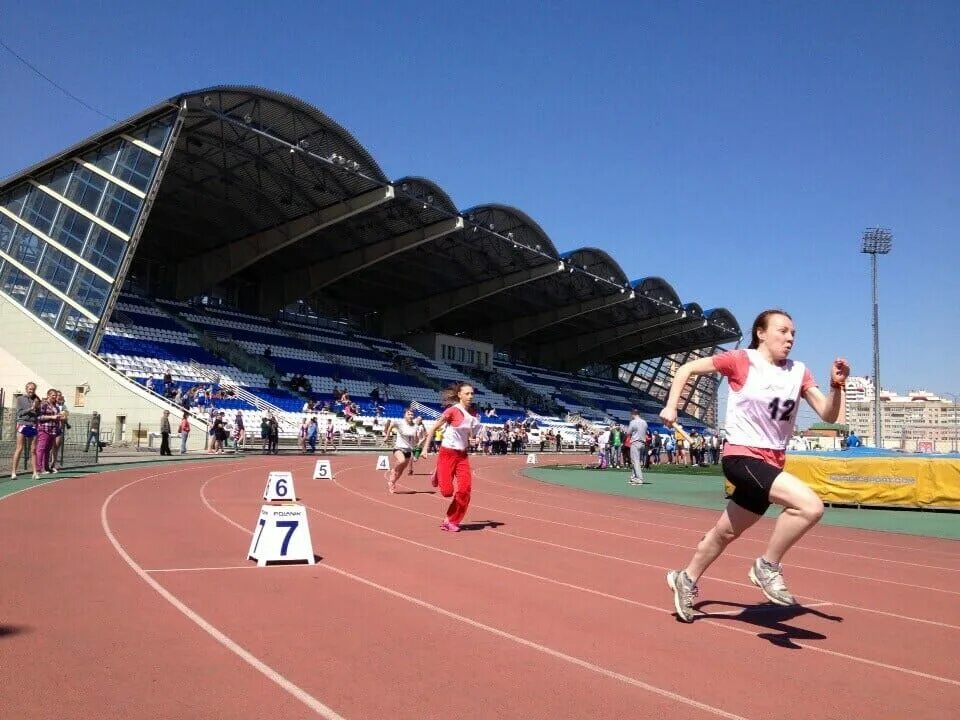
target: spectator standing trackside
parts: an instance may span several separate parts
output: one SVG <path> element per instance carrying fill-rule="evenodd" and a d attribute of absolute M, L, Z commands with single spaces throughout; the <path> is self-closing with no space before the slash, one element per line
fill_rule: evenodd
<path fill-rule="evenodd" d="M 171 427 L 169 419 L 169 410 L 164 410 L 163 413 L 160 424 L 160 433 L 161 437 L 160 452 L 160 456 L 168 456 L 172 455 L 170 448 L 169 442 L 171 431 Z"/>
<path fill-rule="evenodd" d="M 99 450 L 100 425 L 101 417 L 97 411 L 94 411 L 90 420 L 86 445 L 85 452 L 89 452 L 90 448 L 91 442 L 96 442 Z"/>
<path fill-rule="evenodd" d="M 648 430 L 648 424 L 640 415 L 638 409 L 632 409 L 631 414 L 631 420 L 628 426 L 628 431 L 630 438 L 630 458 L 632 469 L 632 473 L 629 483 L 636 485 L 643 485 L 643 466 L 646 453 L 646 445 Z"/>
<path fill-rule="evenodd" d="M 189 413 L 184 412 L 179 425 L 179 432 L 181 444 L 180 450 L 180 454 L 183 455 L 187 453 L 187 442 L 191 428 L 189 421 Z"/>
<path fill-rule="evenodd" d="M 278 454 L 279 428 L 278 422 L 271 414 L 268 415 L 269 421 L 269 451 L 273 454 Z"/>
<path fill-rule="evenodd" d="M 56 390 L 52 389 L 47 392 L 46 400 L 41 403 L 37 417 L 37 436 L 35 450 L 36 467 L 38 471 L 42 468 L 48 473 L 56 471 L 52 469 L 47 469 L 56 436 L 58 432 L 61 416 L 59 408 L 56 404 Z"/>
<path fill-rule="evenodd" d="M 10 478 L 16 479 L 17 466 L 24 451 L 26 451 L 31 460 L 33 479 L 38 479 L 35 454 L 31 443 L 36 442 L 37 430 L 37 418 L 40 406 L 40 399 L 36 394 L 36 383 L 28 382 L 25 387 L 25 394 L 16 399 L 16 444 L 12 462 Z"/>

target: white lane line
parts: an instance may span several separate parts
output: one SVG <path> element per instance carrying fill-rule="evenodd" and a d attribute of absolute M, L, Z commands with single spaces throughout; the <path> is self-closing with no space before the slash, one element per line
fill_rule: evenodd
<path fill-rule="evenodd" d="M 578 529 L 648 542 L 685 547 L 677 544 L 668 542 L 585 526 L 523 515 L 500 509 L 487 506 L 475 505 L 483 508 L 545 523 L 558 524 Z M 832 554 L 866 560 L 876 561 L 886 564 L 894 564 L 931 569 L 947 572 L 960 572 L 960 569 L 885 558 L 833 551 Z M 692 532 L 702 535 L 704 532 L 676 526 L 653 523 L 641 523 L 655 526 Z M 505 499 L 536 504 L 529 501 L 512 498 Z M 478 471 L 477 477 L 486 480 L 488 479 Z M 500 495 L 490 494 L 496 497 L 506 497 Z M 810 550 L 812 548 L 806 547 L 802 549 Z M 763 541 L 751 540 L 756 543 Z"/>
<path fill-rule="evenodd" d="M 330 720 L 344 720 L 343 717 L 295 684 L 234 641 L 185 604 L 153 578 L 127 553 L 122 545 L 113 534 L 108 521 L 108 509 L 111 502 L 119 493 L 131 486 L 160 475 L 156 475 L 135 480 L 118 488 L 106 498 L 101 508 L 100 517 L 102 527 L 106 536 L 118 554 L 139 577 L 175 608 L 223 646 L 320 716 Z M 222 477 L 235 473 L 225 473 L 214 477 Z"/>
<path fill-rule="evenodd" d="M 498 528 L 490 528 L 489 532 L 560 549 L 659 570 L 670 570 L 674 568 L 593 551 L 517 534 Z M 905 621 L 931 625 L 953 630 L 960 630 L 960 625 L 956 625 L 897 613 L 845 603 L 835 600 L 830 601 L 820 598 L 803 595 L 802 597 L 815 602 L 827 602 L 833 605 L 894 618 Z M 356 491 L 334 480 L 334 484 L 347 492 L 372 502 L 384 505 L 402 511 L 432 518 L 434 515 L 392 504 Z M 753 589 L 751 584 L 711 576 L 711 581 Z M 739 556 L 724 554 L 728 557 L 743 557 Z"/>
<path fill-rule="evenodd" d="M 478 629 L 600 675 L 701 710 L 729 720 L 746 720 L 743 717 L 614 671 L 486 624 L 377 583 L 373 581 L 325 563 L 314 567 L 320 567 L 397 598 Z M 210 510 L 227 522 L 248 534 L 248 530 L 214 508 L 207 500 L 203 492 L 204 484 L 201 488 L 201 499 Z M 399 536 L 393 536 L 388 533 L 381 533 L 402 540 Z M 309 508 L 324 515 L 328 514 Z"/>
<path fill-rule="evenodd" d="M 703 529 L 678 526 L 640 520 L 563 506 L 527 500 L 511 496 L 487 492 L 483 495 L 501 498 L 515 502 L 592 516 L 596 516 L 637 525 L 644 525 L 703 535 Z M 839 556 L 876 561 L 884 563 L 896 563 L 941 570 L 950 570 L 954 572 L 960 572 L 960 568 L 946 568 L 907 561 L 896 560 L 809 546 L 805 544 L 796 544 L 793 549 Z M 766 541 L 757 538 L 741 537 L 739 541 L 766 545 Z M 477 475 L 486 482 L 491 482 L 489 478 L 482 476 L 478 471 Z M 906 553 L 911 551 L 905 548 L 899 548 Z M 944 591 L 959 595 L 960 592 Z"/>
<path fill-rule="evenodd" d="M 169 568 L 144 569 L 144 572 L 151 573 L 192 572 L 207 571 L 241 570 L 242 569 L 255 569 L 258 567 L 255 563 L 250 565 L 232 566 L 193 567 Z M 265 566 L 269 568 L 280 567 L 287 567 L 280 565 Z"/>
<path fill-rule="evenodd" d="M 635 499 L 639 505 L 645 508 L 670 505 L 669 501 L 661 501 L 636 496 L 594 491 L 525 475 L 523 471 L 527 469 L 525 465 L 511 473 L 512 477 L 529 480 L 559 490 L 578 491 L 591 500 L 599 501 L 598 495 L 610 498 L 626 498 Z M 912 552 L 931 553 L 955 560 L 960 560 L 960 555 L 943 550 L 932 548 L 898 545 L 849 538 L 837 537 L 823 532 L 810 532 L 804 537 L 822 539 L 831 542 L 852 543 Z M 850 530 L 877 533 L 893 533 L 901 535 L 906 539 L 922 540 L 926 538 L 944 543 L 958 543 L 956 539 L 868 529 L 836 525 L 820 524 L 821 529 L 833 528 L 840 532 Z M 484 477 L 485 481 L 511 489 L 518 490 L 534 494 L 555 497 L 555 493 L 506 483 Z M 674 519 L 686 519 L 703 520 L 700 516 L 681 513 L 669 513 L 650 509 L 648 513 Z M 638 507 L 613 504 L 613 508 L 636 511 Z M 717 512 L 709 508 L 693 508 L 707 514 Z"/>
<path fill-rule="evenodd" d="M 788 567 L 823 574 L 835 575 L 847 578 L 893 585 L 914 589 L 926 592 L 934 592 L 960 596 L 960 591 L 946 589 L 915 583 L 910 583 L 868 576 L 847 572 L 836 571 L 802 565 L 791 561 Z M 508 511 L 481 505 L 474 506 L 527 519 L 533 519 L 548 523 L 559 524 L 573 528 L 608 534 L 612 532 L 593 528 L 556 521 L 516 514 Z M 656 544 L 660 544 L 683 549 L 695 549 L 678 542 L 665 541 L 646 537 L 613 533 L 621 537 Z M 740 555 L 734 552 L 725 552 L 723 556 L 728 557 L 753 561 L 756 557 Z M 765 541 L 743 538 L 738 540 L 765 544 Z M 493 495 L 509 500 L 514 499 L 501 495 Z M 656 525 L 652 523 L 644 523 L 640 521 L 632 521 L 643 524 Z M 702 536 L 704 531 L 693 531 Z M 517 499 L 518 503 L 527 501 Z M 660 527 L 674 527 L 668 526 L 658 525 Z M 795 545 L 794 550 L 799 549 Z M 627 518 L 616 518 L 622 520 Z"/>
<path fill-rule="evenodd" d="M 422 544 L 416 541 L 392 535 L 373 528 L 365 528 L 372 532 L 387 535 L 408 543 L 419 545 L 443 554 L 451 554 L 481 564 L 494 566 L 505 571 L 541 579 L 551 583 L 581 590 L 588 593 L 616 600 L 661 613 L 672 615 L 673 611 L 657 606 L 649 605 L 638 601 L 609 594 L 589 588 L 583 588 L 561 581 L 542 577 L 514 568 L 496 563 Z M 847 660 L 890 670 L 899 673 L 919 677 L 960 687 L 960 681 L 863 657 L 848 654 L 813 645 L 798 642 L 790 639 L 795 645 L 816 652 L 822 653 Z M 756 637 L 757 632 L 744 628 L 734 627 L 724 623 L 698 618 L 698 622 L 703 622 L 722 629 L 746 634 L 752 637 Z M 392 507 L 432 518 L 432 515 L 392 505 L 374 498 L 352 491 L 334 479 L 334 484 L 347 491 L 365 499 Z M 880 611 L 868 611 L 903 619 L 924 622 L 936 625 L 944 625 L 933 621 L 927 621 Z M 834 602 L 814 599 L 817 606 L 832 605 L 843 607 L 857 608 Z M 605 556 L 601 554 L 584 551 L 590 554 L 619 559 L 614 556 Z M 353 525 L 359 524 L 340 518 L 335 518 Z M 497 534 L 507 534 L 497 529 L 490 531 Z M 333 517 L 327 513 L 310 508 L 316 512 Z M 747 585 L 744 583 L 736 583 L 732 581 L 724 581 L 738 585 Z M 527 539 L 522 536 L 508 534 L 512 537 Z M 960 627 L 945 625 L 947 627 L 960 630 Z M 802 607 L 813 607 L 816 605 L 805 605 Z M 646 565 L 642 563 L 635 564 Z"/>
<path fill-rule="evenodd" d="M 555 584 L 581 590 L 590 594 L 601 596 L 665 614 L 672 615 L 673 611 L 657 606 L 653 606 L 634 600 L 588 588 L 584 588 L 557 580 L 536 575 L 511 567 L 438 548 L 372 528 L 368 528 L 348 520 L 334 516 L 311 507 L 314 511 L 366 529 L 372 532 L 389 536 L 414 545 L 418 545 L 442 554 L 452 555 L 481 564 L 496 567 L 505 571 L 543 580 Z M 886 669 L 901 673 L 948 684 L 960 687 L 960 681 L 916 670 L 827 649 L 818 646 L 801 643 L 791 639 L 794 644 L 803 648 L 848 660 Z M 351 490 L 334 479 L 334 485 L 368 500 L 420 515 L 434 516 L 393 505 Z M 757 632 L 702 618 L 700 621 L 722 629 L 742 633 L 755 638 Z M 830 601 L 819 600 L 820 605 L 835 605 L 839 607 L 852 607 Z M 902 619 L 910 619 L 903 616 L 892 615 Z M 939 623 L 919 620 L 919 622 Z M 955 626 L 946 626 L 956 629 L 960 628 Z M 495 534 L 500 530 L 493 530 Z M 881 611 L 874 611 L 887 615 Z"/>
<path fill-rule="evenodd" d="M 707 618 L 714 617 L 748 615 L 771 613 L 783 613 L 785 608 L 771 604 L 769 605 L 763 605 L 742 607 L 734 610 L 722 611 L 711 611 L 709 612 L 701 610 L 699 617 Z M 805 604 L 800 607 L 805 609 L 829 606 L 833 603 L 825 602 L 819 603 Z"/>

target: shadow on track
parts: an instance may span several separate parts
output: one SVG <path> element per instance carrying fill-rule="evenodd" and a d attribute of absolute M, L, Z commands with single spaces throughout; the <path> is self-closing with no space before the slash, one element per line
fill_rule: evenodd
<path fill-rule="evenodd" d="M 17 635 L 30 632 L 33 630 L 29 626 L 0 624 L 0 640 Z"/>
<path fill-rule="evenodd" d="M 476 531 L 491 528 L 497 528 L 503 526 L 504 522 L 486 520 L 488 521 L 479 521 L 459 524 L 461 531 Z"/>
<path fill-rule="evenodd" d="M 795 644 L 794 640 L 824 640 L 828 637 L 821 633 L 787 624 L 790 620 L 806 615 L 810 615 L 834 622 L 843 622 L 843 617 L 825 613 L 814 608 L 805 607 L 801 605 L 785 607 L 768 603 L 756 605 L 749 605 L 724 601 L 702 601 L 695 606 L 696 611 L 704 613 L 695 620 L 731 621 L 745 623 L 773 632 L 759 632 L 757 636 L 779 647 L 790 649 L 802 649 L 800 645 Z M 711 614 L 708 607 L 720 605 L 724 609 Z M 741 610 L 734 614 L 727 614 L 728 609 Z"/>

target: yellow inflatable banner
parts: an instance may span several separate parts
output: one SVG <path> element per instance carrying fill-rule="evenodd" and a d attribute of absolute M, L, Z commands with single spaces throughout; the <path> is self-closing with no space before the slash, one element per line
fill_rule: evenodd
<path fill-rule="evenodd" d="M 833 455 L 804 455 L 788 454 L 785 470 L 802 479 L 826 503 L 873 506 L 877 507 L 950 508 L 960 509 L 960 458 L 947 458 L 889 455 L 870 457 L 859 457 L 840 452 Z M 734 488 L 726 481 L 725 488 L 728 495 Z"/>

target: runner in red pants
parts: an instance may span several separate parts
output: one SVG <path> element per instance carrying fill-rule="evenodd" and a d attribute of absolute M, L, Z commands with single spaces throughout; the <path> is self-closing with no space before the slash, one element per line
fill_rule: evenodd
<path fill-rule="evenodd" d="M 459 532 L 461 523 L 467 511 L 471 497 L 472 477 L 468 456 L 470 438 L 480 426 L 480 421 L 470 411 L 474 390 L 471 385 L 461 382 L 446 389 L 443 394 L 443 403 L 451 405 L 442 414 L 431 431 L 427 433 L 422 443 L 424 449 L 435 431 L 443 429 L 443 434 L 437 462 L 436 481 L 442 496 L 453 498 L 440 529 L 449 532 Z"/>

